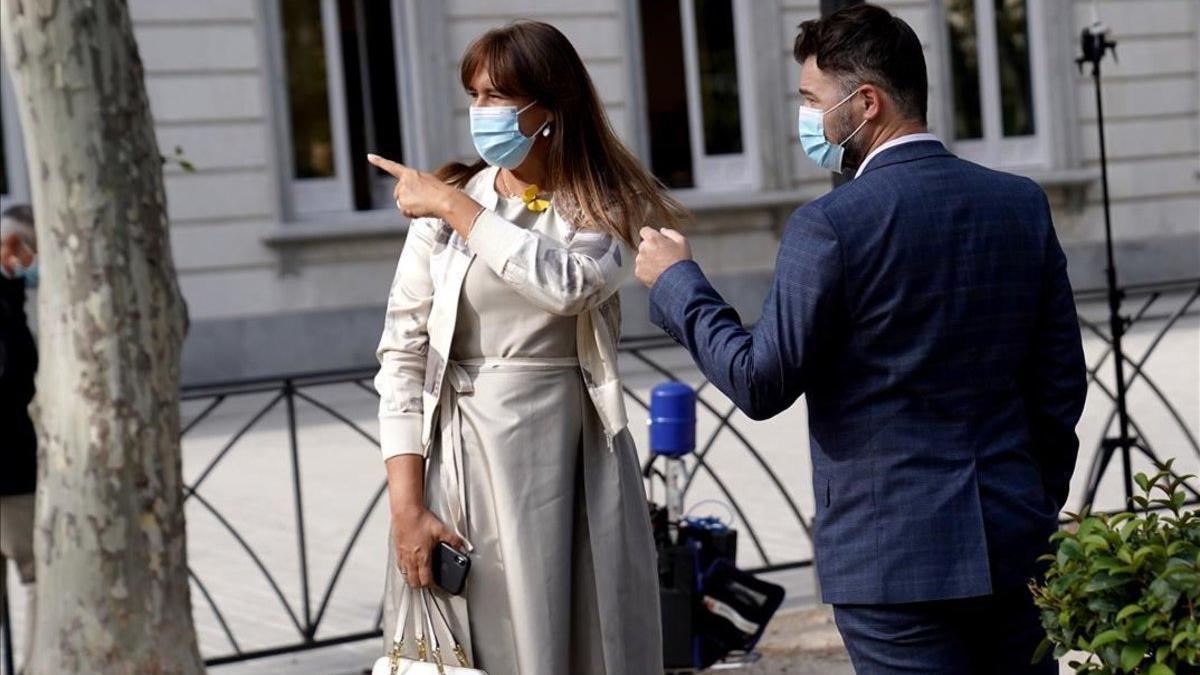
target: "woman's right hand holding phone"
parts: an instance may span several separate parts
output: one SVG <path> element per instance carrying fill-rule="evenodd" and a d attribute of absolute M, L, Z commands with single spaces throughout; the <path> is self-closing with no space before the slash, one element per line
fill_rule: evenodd
<path fill-rule="evenodd" d="M 431 562 L 434 550 L 442 541 L 460 551 L 464 546 L 462 539 L 458 536 L 429 510 L 423 506 L 405 506 L 392 512 L 392 528 L 398 563 L 401 573 L 410 587 L 421 588 L 433 585 L 432 567 Z"/>
<path fill-rule="evenodd" d="M 424 505 L 424 457 L 416 454 L 405 454 L 391 457 L 385 462 L 387 477 L 393 539 L 398 567 L 410 587 L 421 588 L 430 586 L 433 582 L 431 563 L 434 549 L 442 542 L 462 551 L 465 542 Z"/>

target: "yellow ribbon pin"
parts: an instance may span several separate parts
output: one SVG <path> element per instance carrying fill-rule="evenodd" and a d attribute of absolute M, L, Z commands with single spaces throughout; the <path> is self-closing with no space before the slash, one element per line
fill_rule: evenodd
<path fill-rule="evenodd" d="M 538 198 L 539 190 L 538 186 L 534 184 L 530 184 L 525 189 L 522 196 L 522 200 L 528 210 L 535 212 L 541 212 L 547 210 L 551 205 L 550 200 Z"/>

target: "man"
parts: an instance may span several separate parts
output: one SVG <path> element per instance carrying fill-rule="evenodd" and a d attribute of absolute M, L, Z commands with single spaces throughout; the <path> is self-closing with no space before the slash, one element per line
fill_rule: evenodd
<path fill-rule="evenodd" d="M 10 207 L 0 215 L 0 598 L 6 598 L 7 558 L 14 561 L 28 597 L 25 626 L 24 654 L 27 661 L 30 653 L 35 610 L 33 538 L 36 473 L 36 436 L 27 410 L 34 393 L 34 376 L 37 366 L 37 353 L 33 337 L 29 329 L 25 309 L 26 288 L 35 286 L 37 278 L 36 242 L 31 209 L 25 205 Z"/>
<path fill-rule="evenodd" d="M 823 599 L 834 606 L 834 616 L 858 673 L 1057 673 L 1050 658 L 1031 666 L 1033 652 L 1044 636 L 1026 583 L 1037 575 L 1066 496 L 1079 444 L 1074 432 L 1087 389 L 1080 336 L 1064 259 L 1043 191 L 1032 181 L 986 169 L 957 158 L 926 130 L 927 78 L 921 46 L 911 27 L 878 6 L 859 5 L 801 25 L 793 52 L 801 67 L 800 137 L 806 153 L 819 164 L 857 177 L 793 213 L 784 231 L 773 283 L 758 324 L 748 331 L 691 259 L 687 241 L 676 232 L 643 230 L 636 275 L 650 288 L 651 319 L 686 347 L 707 377 L 752 419 L 769 419 L 807 392 L 815 498 L 815 552 Z"/>

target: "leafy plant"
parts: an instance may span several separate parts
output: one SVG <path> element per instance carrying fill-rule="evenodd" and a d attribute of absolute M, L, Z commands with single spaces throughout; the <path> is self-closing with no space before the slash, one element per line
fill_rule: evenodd
<path fill-rule="evenodd" d="M 1057 659 L 1073 649 L 1088 653 L 1087 660 L 1069 662 L 1077 673 L 1143 673 L 1147 675 L 1177 675 L 1200 672 L 1200 619 L 1196 616 L 1200 598 L 1200 513 L 1184 509 L 1185 493 L 1180 487 L 1190 476 L 1172 477 L 1170 459 L 1152 478 L 1140 473 L 1135 478 L 1143 495 L 1133 497 L 1138 511 L 1115 514 L 1070 514 L 1078 528 L 1059 531 L 1050 538 L 1057 544 L 1057 554 L 1042 557 L 1051 563 L 1043 583 L 1030 584 L 1047 634 L 1034 659 L 1039 661 L 1052 646 Z"/>

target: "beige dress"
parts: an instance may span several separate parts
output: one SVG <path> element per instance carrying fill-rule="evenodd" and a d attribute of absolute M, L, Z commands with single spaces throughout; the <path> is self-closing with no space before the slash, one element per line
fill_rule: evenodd
<path fill-rule="evenodd" d="M 583 478 L 585 461 L 615 463 L 611 450 L 585 441 L 604 436 L 586 391 L 576 355 L 576 316 L 552 314 L 535 306 L 477 260 L 464 277 L 446 376 L 448 385 L 440 415 L 450 417 L 455 448 L 446 447 L 444 434 L 435 441 L 429 457 L 426 484 L 430 508 L 449 524 L 455 521 L 451 511 L 456 500 L 447 494 L 442 465 L 460 453 L 467 539 L 473 544 L 471 573 L 465 594 L 456 598 L 436 593 L 457 635 L 477 666 L 492 675 L 584 675 L 625 672 L 629 663 L 606 668 Z M 527 210 L 519 199 L 500 199 L 495 212 L 523 228 L 538 228 L 537 214 Z M 404 586 L 392 559 L 388 566 L 389 613 Z M 640 673 L 661 672 L 661 654 L 635 656 Z M 641 494 L 619 495 L 626 505 Z M 631 444 L 621 443 L 617 452 L 632 452 Z"/>

